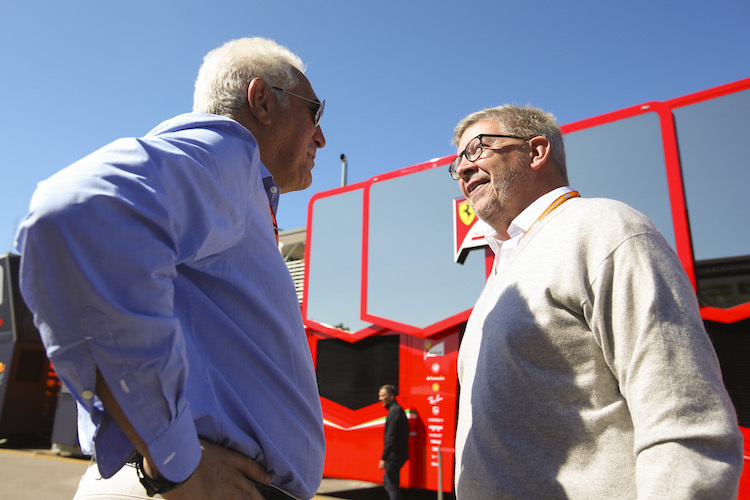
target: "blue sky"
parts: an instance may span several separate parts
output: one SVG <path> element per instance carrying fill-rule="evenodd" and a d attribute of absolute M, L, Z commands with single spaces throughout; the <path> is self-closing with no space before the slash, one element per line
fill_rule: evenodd
<path fill-rule="evenodd" d="M 319 96 L 328 100 L 322 125 L 328 144 L 317 156 L 313 185 L 308 190 L 283 196 L 277 220 L 284 230 L 305 225 L 309 197 L 340 185 L 342 152 L 349 159 L 349 183 L 453 153 L 450 141 L 454 125 L 469 112 L 505 103 L 534 104 L 554 113 L 562 124 L 653 100 L 664 100 L 750 77 L 750 3 L 746 0 L 685 1 L 635 0 L 629 2 L 540 0 L 536 1 L 348 1 L 132 0 L 128 2 L 5 0 L 0 5 L 0 45 L 2 52 L 0 147 L 2 151 L 0 191 L 0 252 L 11 250 L 14 229 L 26 212 L 35 184 L 58 170 L 119 137 L 143 135 L 161 121 L 192 109 L 192 86 L 203 55 L 229 39 L 247 36 L 265 36 L 287 46 L 308 64 L 307 75 Z"/>

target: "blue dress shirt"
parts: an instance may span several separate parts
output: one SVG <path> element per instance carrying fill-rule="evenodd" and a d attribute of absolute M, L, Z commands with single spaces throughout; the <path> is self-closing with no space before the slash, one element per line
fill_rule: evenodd
<path fill-rule="evenodd" d="M 94 394 L 97 367 L 166 478 L 177 482 L 190 476 L 200 459 L 199 437 L 247 455 L 271 471 L 274 484 L 302 498 L 313 497 L 322 477 L 325 444 L 316 379 L 293 282 L 278 250 L 269 205 L 275 210 L 280 190 L 261 161 L 257 144 L 248 130 L 229 118 L 192 112 L 167 120 L 144 137 L 117 140 L 39 184 L 15 242 L 21 254 L 21 290 L 35 318 L 54 368 L 79 402 L 80 437 L 84 450 L 94 451 L 102 476 L 111 477 L 135 451 Z"/>

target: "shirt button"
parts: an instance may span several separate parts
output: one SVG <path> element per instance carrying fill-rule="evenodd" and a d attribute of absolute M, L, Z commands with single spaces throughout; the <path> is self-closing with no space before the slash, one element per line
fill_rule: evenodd
<path fill-rule="evenodd" d="M 81 395 L 84 399 L 89 400 L 93 398 L 94 394 L 92 391 L 88 390 L 84 390 Z"/>
<path fill-rule="evenodd" d="M 279 189 L 275 186 L 273 186 L 270 188 L 270 192 L 273 194 L 276 194 L 278 190 Z"/>

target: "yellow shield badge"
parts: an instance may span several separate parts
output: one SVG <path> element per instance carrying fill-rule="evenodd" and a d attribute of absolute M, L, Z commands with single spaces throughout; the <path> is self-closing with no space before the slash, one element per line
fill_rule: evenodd
<path fill-rule="evenodd" d="M 459 217 L 462 223 L 468 226 L 474 221 L 475 217 L 475 213 L 467 200 L 459 205 L 458 209 Z"/>

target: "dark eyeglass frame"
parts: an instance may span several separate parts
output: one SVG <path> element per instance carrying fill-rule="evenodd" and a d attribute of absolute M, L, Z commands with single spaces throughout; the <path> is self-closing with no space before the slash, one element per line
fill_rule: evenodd
<path fill-rule="evenodd" d="M 481 141 L 485 137 L 510 138 L 527 141 L 528 139 L 523 137 L 511 135 L 497 134 L 479 134 L 473 138 L 467 143 L 467 147 L 458 155 L 454 159 L 449 166 L 449 173 L 454 180 L 459 180 L 459 176 L 457 170 L 462 161 L 462 157 L 466 158 L 468 162 L 473 162 L 479 159 L 482 155 L 484 149 L 498 150 L 503 148 L 493 148 L 486 145 Z M 471 157 L 467 156 L 467 150 L 470 144 L 477 139 L 479 140 L 479 146 L 476 151 L 476 154 Z"/>
<path fill-rule="evenodd" d="M 314 124 L 316 128 L 321 120 L 325 106 L 325 100 L 321 101 L 310 99 L 287 90 L 276 86 L 272 86 L 269 88 L 280 91 L 304 100 L 313 104 L 317 105 L 314 117 Z"/>

